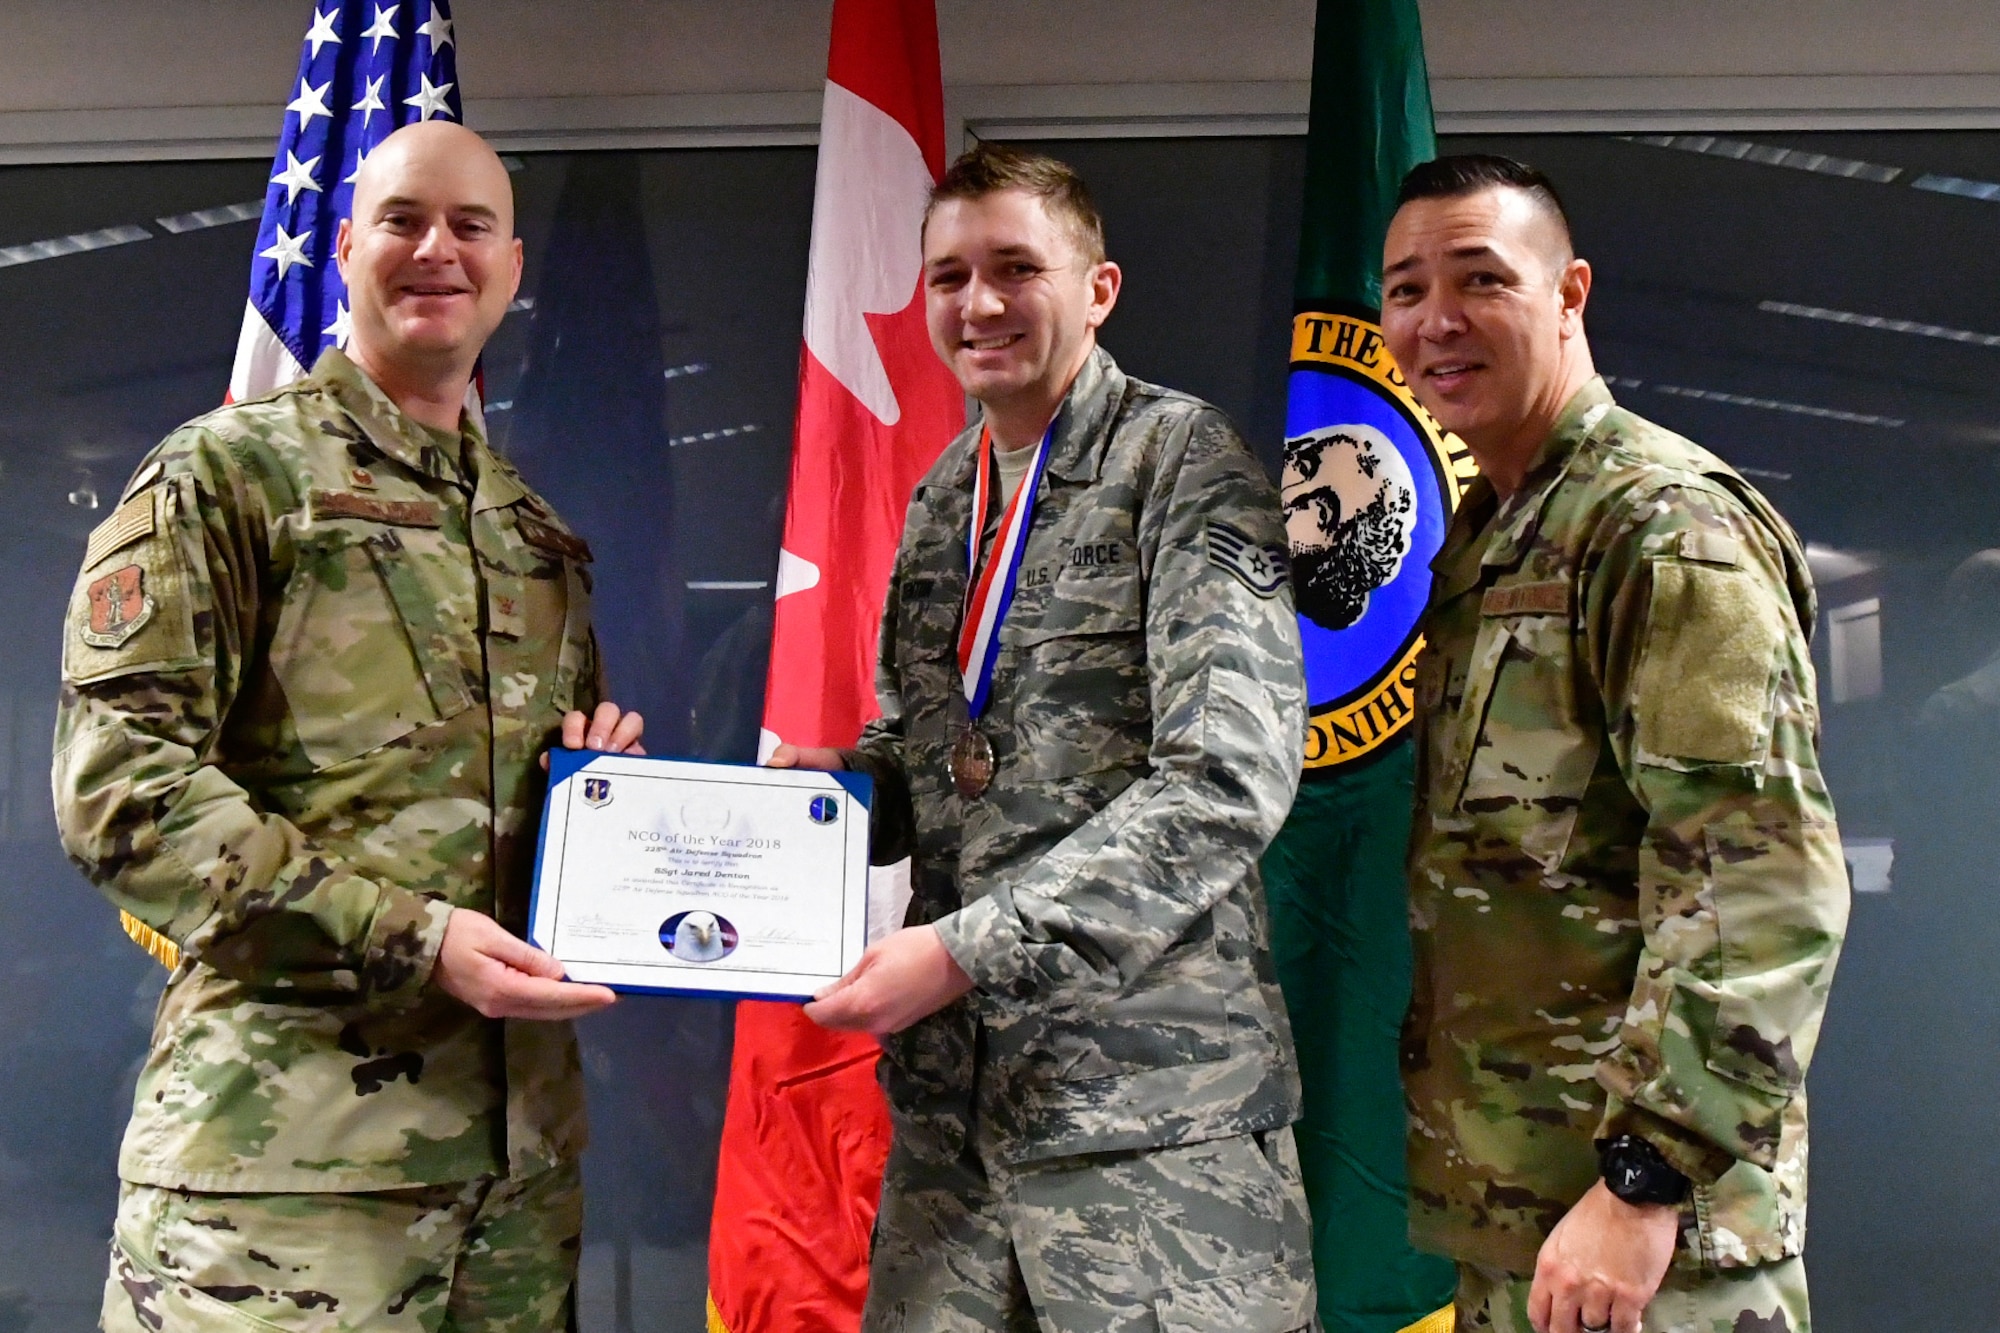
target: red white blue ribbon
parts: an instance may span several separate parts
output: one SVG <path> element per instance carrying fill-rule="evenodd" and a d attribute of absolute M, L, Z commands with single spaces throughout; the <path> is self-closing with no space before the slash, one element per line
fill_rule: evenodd
<path fill-rule="evenodd" d="M 974 485 L 968 539 L 968 590 L 958 646 L 958 664 L 971 718 L 981 717 L 988 704 L 999 643 L 999 629 L 1010 607 L 1041 478 L 1054 430 L 1051 423 L 1002 519 L 993 553 L 982 571 L 980 564 L 982 539 L 992 480 L 990 431 L 982 430 L 977 474 Z"/>

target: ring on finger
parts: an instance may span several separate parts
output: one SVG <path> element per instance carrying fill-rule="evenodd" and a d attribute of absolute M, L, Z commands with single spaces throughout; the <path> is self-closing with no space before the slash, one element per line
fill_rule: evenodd
<path fill-rule="evenodd" d="M 1604 1324 L 1596 1325 L 1580 1322 L 1580 1333 L 1610 1333 L 1610 1324 L 1608 1320 Z"/>

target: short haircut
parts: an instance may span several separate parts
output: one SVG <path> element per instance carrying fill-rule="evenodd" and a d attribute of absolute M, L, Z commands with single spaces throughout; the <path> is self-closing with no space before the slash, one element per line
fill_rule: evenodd
<path fill-rule="evenodd" d="M 996 143 L 982 142 L 955 160 L 931 192 L 924 214 L 925 227 L 937 206 L 948 200 L 975 200 L 1009 189 L 1023 190 L 1039 199 L 1051 217 L 1069 232 L 1073 244 L 1088 264 L 1102 263 L 1106 256 L 1103 220 L 1082 178 L 1072 167 L 1053 157 Z"/>
<path fill-rule="evenodd" d="M 1567 257 L 1574 257 L 1574 242 L 1568 214 L 1552 181 L 1542 171 L 1502 154 L 1472 154 L 1447 155 L 1415 166 L 1403 177 L 1396 200 L 1397 209 L 1419 199 L 1462 197 L 1496 187 L 1514 189 L 1526 195 L 1558 228 Z"/>

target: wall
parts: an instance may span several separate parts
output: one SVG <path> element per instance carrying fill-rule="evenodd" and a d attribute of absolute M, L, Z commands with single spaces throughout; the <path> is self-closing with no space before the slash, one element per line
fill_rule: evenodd
<path fill-rule="evenodd" d="M 1429 0 L 1423 7 L 1437 104 L 1446 130 L 2000 126 L 2000 26 L 1983 0 L 1908 0 L 1890 12 L 1876 0 L 1649 0 L 1645 5 L 1592 0 Z M 469 119 L 518 147 L 810 141 L 816 122 L 830 0 L 460 0 L 457 10 Z M 1303 126 L 1314 0 L 939 0 L 945 74 L 955 115 L 986 131 L 1267 132 Z M 0 162 L 268 153 L 271 107 L 286 100 L 308 5 L 293 0 L 0 0 Z"/>

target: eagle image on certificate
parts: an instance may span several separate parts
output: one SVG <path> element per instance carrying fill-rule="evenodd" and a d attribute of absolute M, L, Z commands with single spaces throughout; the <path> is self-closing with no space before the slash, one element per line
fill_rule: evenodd
<path fill-rule="evenodd" d="M 570 979 L 624 990 L 805 999 L 852 968 L 866 945 L 870 781 L 862 774 L 790 770 L 559 750 L 552 752 L 530 920 L 529 941 L 563 961 Z"/>

